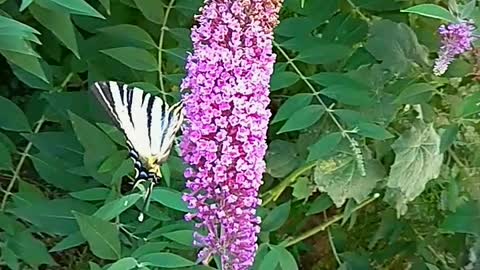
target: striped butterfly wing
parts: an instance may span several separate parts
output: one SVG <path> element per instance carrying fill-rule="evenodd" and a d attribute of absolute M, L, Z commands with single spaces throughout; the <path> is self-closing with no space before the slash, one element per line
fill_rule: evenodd
<path fill-rule="evenodd" d="M 96 97 L 105 108 L 114 122 L 124 133 L 126 137 L 131 151 L 131 155 L 135 162 L 135 166 L 138 171 L 136 177 L 146 178 L 146 172 L 144 167 L 139 165 L 151 157 L 156 157 L 159 163 L 164 162 L 168 156 L 177 132 L 181 125 L 183 120 L 183 109 L 181 103 L 170 106 L 160 98 L 153 96 L 138 88 L 129 86 L 120 82 L 108 81 L 110 82 L 96 82 L 93 87 L 93 91 Z"/>

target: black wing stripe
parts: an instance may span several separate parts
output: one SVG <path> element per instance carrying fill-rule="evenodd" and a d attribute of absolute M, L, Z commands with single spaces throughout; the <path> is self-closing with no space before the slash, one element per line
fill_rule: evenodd
<path fill-rule="evenodd" d="M 152 141 L 152 108 L 156 97 L 148 96 L 147 113 L 147 123 L 148 133 L 150 144 Z"/>

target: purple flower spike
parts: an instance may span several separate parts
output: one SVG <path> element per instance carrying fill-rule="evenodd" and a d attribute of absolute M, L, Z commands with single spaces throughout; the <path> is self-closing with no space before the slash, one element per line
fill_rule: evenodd
<path fill-rule="evenodd" d="M 440 26 L 439 33 L 441 37 L 441 41 L 442 45 L 440 49 L 438 58 L 436 59 L 433 71 L 436 76 L 439 76 L 445 73 L 449 65 L 455 58 L 457 56 L 467 51 L 472 50 L 472 43 L 474 40 L 473 32 L 476 28 L 471 24 L 467 23 L 463 23 L 444 25 Z"/>
<path fill-rule="evenodd" d="M 267 148 L 266 135 L 269 119 L 271 114 L 267 107 L 269 103 L 269 83 L 273 68 L 275 56 L 272 52 L 273 28 L 278 24 L 278 14 L 282 0 L 207 0 L 196 19 L 198 24 L 192 28 L 193 54 L 188 56 L 186 68 L 188 73 L 181 86 L 186 114 L 186 124 L 181 145 L 183 159 L 190 167 L 184 172 L 187 179 L 187 187 L 191 192 L 183 197 L 194 212 L 186 215 L 184 219 L 197 221 L 198 233 L 195 234 L 195 244 L 202 248 L 198 256 L 203 262 L 214 256 L 220 256 L 223 270 L 246 270 L 252 266 L 257 248 L 257 235 L 260 231 L 260 219 L 256 215 L 256 208 L 262 203 L 258 197 L 258 190 L 262 183 L 262 175 L 265 170 L 264 156 Z"/>

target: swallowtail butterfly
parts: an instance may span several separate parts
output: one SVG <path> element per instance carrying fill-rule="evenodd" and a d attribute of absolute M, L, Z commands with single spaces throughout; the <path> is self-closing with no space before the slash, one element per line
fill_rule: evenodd
<path fill-rule="evenodd" d="M 135 175 L 135 179 L 134 188 L 145 181 L 149 182 L 146 192 L 145 203 L 138 220 L 143 221 L 143 213 L 148 205 L 153 186 L 162 177 L 160 169 L 161 164 L 168 158 L 176 133 L 179 129 L 183 120 L 183 108 L 180 102 L 170 106 L 160 98 L 152 95 L 136 87 L 132 87 L 120 82 L 109 81 L 107 82 L 97 82 L 93 85 L 92 90 L 96 97 L 103 106 L 117 127 L 122 130 L 126 137 L 129 150 L 129 156 L 134 161 Z"/>

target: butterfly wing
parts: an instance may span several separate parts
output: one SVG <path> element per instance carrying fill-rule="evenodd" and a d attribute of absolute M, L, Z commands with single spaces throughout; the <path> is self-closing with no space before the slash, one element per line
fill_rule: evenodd
<path fill-rule="evenodd" d="M 133 149 L 140 158 L 145 159 L 151 155 L 150 146 L 150 142 L 147 130 L 148 118 L 147 106 L 154 97 L 138 88 L 132 87 L 122 83 L 110 81 L 111 82 L 96 82 L 93 87 L 94 94 L 106 110 L 114 122 L 124 133 L 127 139 L 130 148 Z"/>
<path fill-rule="evenodd" d="M 168 156 L 177 132 L 183 121 L 183 107 L 181 103 L 177 103 L 172 106 L 170 106 L 160 98 L 153 96 L 138 88 L 129 86 L 123 83 L 109 81 L 111 82 L 98 82 L 94 84 L 93 91 L 97 98 L 106 109 L 112 119 L 115 123 L 126 135 L 130 147 L 134 150 L 136 155 L 145 160 L 151 157 L 156 157 L 158 163 L 165 161 Z"/>

